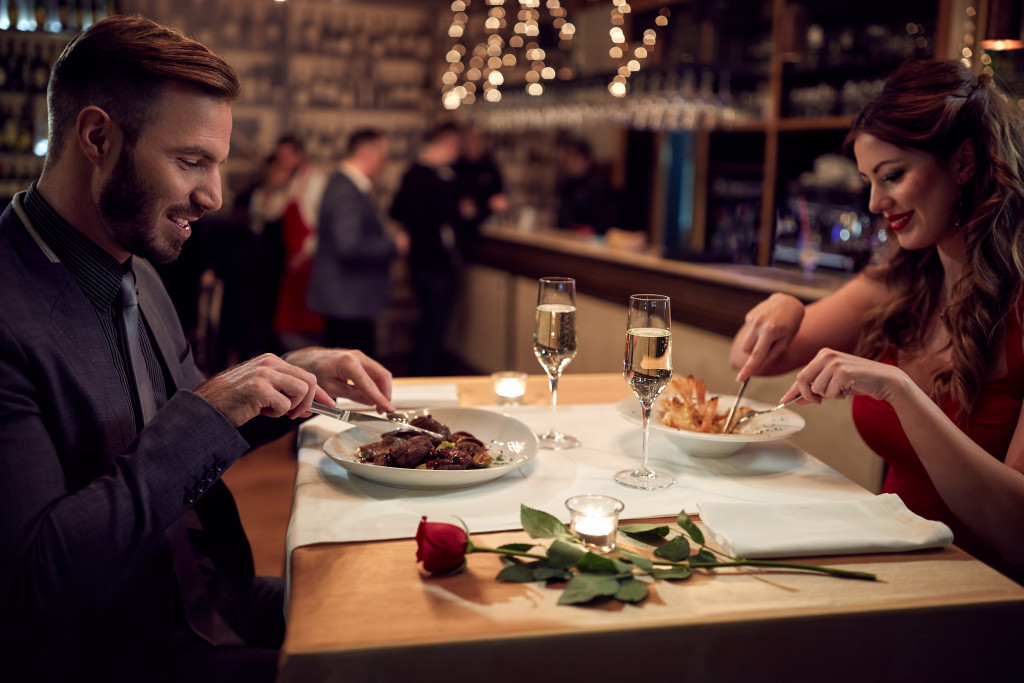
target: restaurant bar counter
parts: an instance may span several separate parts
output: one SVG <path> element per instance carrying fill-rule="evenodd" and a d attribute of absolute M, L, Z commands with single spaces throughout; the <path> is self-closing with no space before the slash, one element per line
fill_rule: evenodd
<path fill-rule="evenodd" d="M 735 372 L 728 364 L 728 348 L 747 311 L 774 291 L 785 291 L 808 303 L 834 292 L 849 276 L 740 265 L 690 263 L 608 246 L 564 231 L 540 230 L 527 232 L 508 227 L 485 226 L 475 260 L 467 269 L 461 300 L 446 347 L 468 367 L 479 373 L 514 370 L 536 373 L 540 369 L 532 350 L 538 277 L 565 276 L 577 279 L 578 354 L 565 370 L 566 374 L 621 372 L 628 296 L 643 292 L 670 295 L 673 321 L 673 359 L 675 374 L 705 379 L 711 393 L 736 394 Z M 853 424 L 848 401 L 828 401 L 819 406 L 795 406 L 809 423 L 793 441 L 865 488 L 880 491 L 883 462 L 864 445 Z M 792 383 L 796 373 L 752 379 L 745 395 L 749 398 L 774 404 Z"/>
<path fill-rule="evenodd" d="M 556 605 L 558 588 L 496 581 L 502 560 L 491 554 L 471 554 L 465 572 L 430 577 L 416 564 L 414 539 L 296 544 L 294 540 L 314 507 L 362 528 L 371 522 L 349 508 L 402 511 L 411 535 L 424 505 L 452 506 L 482 497 L 481 514 L 496 514 L 500 490 L 455 489 L 442 496 L 338 481 L 315 441 L 300 441 L 299 473 L 290 531 L 290 603 L 279 677 L 280 683 L 342 681 L 603 681 L 620 679 L 704 681 L 1019 681 L 1019 646 L 1024 634 L 1024 588 L 954 547 L 898 553 L 802 558 L 796 561 L 876 573 L 877 582 L 851 581 L 784 571 L 736 570 L 698 571 L 687 582 L 658 582 L 647 601 L 636 606 L 612 602 L 588 607 Z M 566 376 L 559 400 L 569 408 L 562 420 L 631 395 L 618 374 Z M 455 385 L 462 406 L 494 406 L 493 388 L 488 377 L 397 379 L 398 385 L 445 382 Z M 546 379 L 536 372 L 529 377 L 522 416 L 546 414 Z M 529 540 L 522 530 L 472 534 L 476 544 L 490 547 Z M 338 507 L 324 508 L 333 496 L 349 496 L 360 490 L 362 497 Z M 693 462 L 695 476 L 714 477 L 715 464 Z M 828 478 L 835 493 L 840 482 L 823 471 L 806 484 L 819 487 Z M 538 458 L 565 463 L 566 451 L 542 451 Z M 588 456 L 602 457 L 592 434 Z"/>

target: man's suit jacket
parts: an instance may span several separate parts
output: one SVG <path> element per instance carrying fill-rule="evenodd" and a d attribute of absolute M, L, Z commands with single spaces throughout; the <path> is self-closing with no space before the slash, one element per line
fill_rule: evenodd
<path fill-rule="evenodd" d="M 409 262 L 413 269 L 440 271 L 449 271 L 456 266 L 461 257 L 458 253 L 459 245 L 446 243 L 445 233 L 449 231 L 452 238 L 457 238 L 454 229 L 459 219 L 454 171 L 447 167 L 435 167 L 416 162 L 409 167 L 403 176 L 390 208 L 391 217 L 402 223 L 410 237 Z"/>
<path fill-rule="evenodd" d="M 18 197 L 0 217 L 0 388 L 0 646 L 8 656 L 38 659 L 39 666 L 72 666 L 81 673 L 111 660 L 112 649 L 122 658 L 150 662 L 170 646 L 177 588 L 164 531 L 193 505 L 209 535 L 211 554 L 220 572 L 212 581 L 246 582 L 252 575 L 252 558 L 233 500 L 219 475 L 247 450 L 256 431 L 281 434 L 281 428 L 254 425 L 249 435 L 233 427 L 216 409 L 190 391 L 202 380 L 169 298 L 152 266 L 140 258 L 134 259 L 140 305 L 172 382 L 169 400 L 139 434 L 95 313 L 73 276 L 15 209 Z"/>
<path fill-rule="evenodd" d="M 345 173 L 336 170 L 329 178 L 320 211 L 318 244 L 307 297 L 309 307 L 332 318 L 365 320 L 377 317 L 388 304 L 390 289 L 390 264 L 397 254 L 394 242 L 385 232 L 371 198 L 362 192 Z"/>

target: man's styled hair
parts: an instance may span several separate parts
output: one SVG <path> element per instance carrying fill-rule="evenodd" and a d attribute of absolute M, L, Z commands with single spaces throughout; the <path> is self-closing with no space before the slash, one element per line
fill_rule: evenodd
<path fill-rule="evenodd" d="M 359 149 L 365 145 L 375 143 L 384 138 L 385 134 L 381 130 L 373 128 L 363 128 L 355 131 L 350 135 L 347 141 L 345 157 L 351 156 L 356 153 Z"/>
<path fill-rule="evenodd" d="M 164 85 L 174 83 L 191 87 L 204 94 L 232 102 L 239 97 L 240 85 L 234 70 L 225 61 L 200 43 L 184 36 L 181 32 L 138 16 L 114 15 L 96 23 L 73 39 L 64 50 L 53 67 L 47 89 L 49 140 L 48 161 L 56 161 L 62 152 L 69 132 L 74 128 L 79 112 L 85 107 L 92 105 L 102 108 L 122 130 L 128 145 L 135 145 Z"/>

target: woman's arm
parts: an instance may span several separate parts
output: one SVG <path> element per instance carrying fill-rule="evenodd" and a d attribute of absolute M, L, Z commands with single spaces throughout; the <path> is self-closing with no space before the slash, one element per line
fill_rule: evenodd
<path fill-rule="evenodd" d="M 895 410 L 906 435 L 943 500 L 966 526 L 997 549 L 1009 563 L 1024 565 L 1024 452 L 1024 412 L 1018 417 L 1015 433 L 1006 456 L 1005 464 L 993 457 L 958 428 L 911 378 L 900 368 L 824 348 L 798 375 L 796 382 L 781 400 L 799 396 L 818 403 L 823 398 L 844 398 L 851 395 L 866 395 L 889 402 Z"/>
<path fill-rule="evenodd" d="M 809 362 L 820 349 L 827 347 L 851 351 L 857 343 L 867 311 L 882 302 L 887 294 L 881 282 L 858 275 L 834 293 L 812 304 L 805 306 L 793 296 L 776 293 L 756 306 L 746 315 L 744 324 L 735 336 L 730 354 L 730 364 L 739 370 L 737 381 L 742 381 L 753 375 L 773 375 L 790 371 Z"/>

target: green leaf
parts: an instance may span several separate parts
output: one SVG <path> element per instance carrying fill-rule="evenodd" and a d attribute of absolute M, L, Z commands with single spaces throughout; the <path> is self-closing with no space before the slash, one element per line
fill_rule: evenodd
<path fill-rule="evenodd" d="M 618 573 L 617 563 L 609 558 L 592 552 L 586 552 L 576 565 L 581 572 L 598 573 Z"/>
<path fill-rule="evenodd" d="M 633 567 L 628 563 L 613 559 L 613 562 L 616 569 L 616 573 L 620 575 L 632 575 L 633 571 Z"/>
<path fill-rule="evenodd" d="M 547 559 L 549 564 L 554 567 L 564 568 L 575 566 L 587 552 L 579 545 L 562 539 L 556 539 L 549 547 L 547 553 Z"/>
<path fill-rule="evenodd" d="M 628 578 L 620 581 L 619 588 L 614 597 L 621 602 L 636 603 L 642 602 L 648 595 L 648 588 L 644 583 L 633 578 Z"/>
<path fill-rule="evenodd" d="M 685 537 L 681 536 L 677 536 L 654 550 L 655 555 L 673 562 L 686 561 L 689 557 L 690 547 Z"/>
<path fill-rule="evenodd" d="M 654 569 L 651 573 L 652 576 L 658 579 L 673 580 L 684 580 L 690 578 L 692 575 L 692 571 L 686 567 L 674 567 L 667 569 Z"/>
<path fill-rule="evenodd" d="M 629 524 L 627 525 L 622 525 L 618 527 L 619 531 L 634 536 L 639 535 L 650 534 L 662 537 L 666 537 L 670 531 L 669 527 L 665 525 L 647 524 Z"/>
<path fill-rule="evenodd" d="M 521 504 L 521 512 L 520 517 L 523 528 L 531 538 L 547 538 L 572 537 L 572 534 L 566 525 L 550 514 L 539 510 L 533 509 Z"/>
<path fill-rule="evenodd" d="M 591 574 L 581 573 L 573 576 L 566 586 L 565 590 L 558 600 L 559 605 L 583 604 L 601 596 L 613 596 L 617 594 L 621 584 L 613 575 L 605 574 Z"/>
<path fill-rule="evenodd" d="M 715 555 L 706 549 L 702 548 L 691 560 L 691 562 L 706 563 L 713 563 L 719 561 Z"/>
<path fill-rule="evenodd" d="M 525 583 L 532 582 L 539 579 L 535 576 L 535 568 L 539 563 L 526 564 L 514 563 L 503 568 L 497 575 L 497 579 L 503 581 L 517 583 Z"/>
<path fill-rule="evenodd" d="M 534 578 L 539 581 L 553 580 L 561 580 L 568 581 L 572 576 L 572 572 L 567 569 L 548 566 L 537 567 L 534 571 Z"/>
<path fill-rule="evenodd" d="M 703 533 L 693 520 L 683 511 L 678 515 L 677 522 L 679 525 L 690 537 L 697 545 L 704 545 L 705 541 Z"/>
<path fill-rule="evenodd" d="M 498 547 L 498 550 L 505 550 L 515 552 L 528 552 L 536 546 L 534 544 L 522 543 L 510 543 Z"/>
<path fill-rule="evenodd" d="M 619 552 L 629 561 L 642 570 L 649 572 L 653 567 L 653 562 L 650 558 L 619 549 Z"/>

